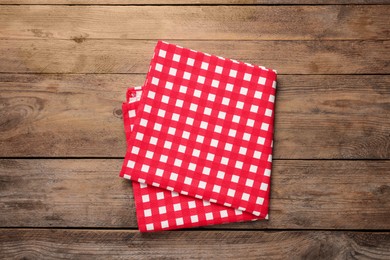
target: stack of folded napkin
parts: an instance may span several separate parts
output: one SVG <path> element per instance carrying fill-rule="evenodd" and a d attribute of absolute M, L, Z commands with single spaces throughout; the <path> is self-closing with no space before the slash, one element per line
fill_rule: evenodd
<path fill-rule="evenodd" d="M 268 219 L 268 211 L 273 140 L 274 106 L 276 83 L 276 71 L 269 69 L 208 54 L 160 41 L 156 45 L 144 86 L 127 89 L 127 101 L 122 105 L 126 137 L 128 146 L 120 176 L 127 179 L 132 180 L 138 224 L 141 232 L 166 230 L 261 219 Z"/>

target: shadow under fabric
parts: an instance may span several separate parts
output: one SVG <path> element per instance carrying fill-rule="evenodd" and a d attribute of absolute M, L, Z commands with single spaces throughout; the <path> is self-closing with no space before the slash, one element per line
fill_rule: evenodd
<path fill-rule="evenodd" d="M 276 83 L 276 72 L 270 69 L 195 51 L 161 41 L 156 46 L 144 86 L 127 89 L 126 101 L 123 105 L 123 116 L 128 147 L 120 176 L 132 180 L 138 225 L 141 232 L 166 230 L 244 221 L 268 218 L 269 190 L 272 161 L 274 106 Z"/>

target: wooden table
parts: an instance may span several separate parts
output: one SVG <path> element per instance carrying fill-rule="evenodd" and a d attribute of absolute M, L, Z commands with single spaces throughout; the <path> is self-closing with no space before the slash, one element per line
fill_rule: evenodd
<path fill-rule="evenodd" d="M 0 258 L 21 258 L 28 259 L 61 258 L 92 259 L 125 258 L 282 259 L 298 258 L 319 259 L 367 258 L 390 259 L 390 5 L 388 0 L 181 0 L 180 4 L 172 0 L 148 0 L 146 5 L 139 0 L 0 0 Z M 188 230 L 142 234 L 138 233 L 131 184 L 117 177 L 126 148 L 121 116 L 121 105 L 127 87 L 143 83 L 155 43 L 159 38 L 187 47 L 277 69 L 280 75 L 277 95 L 274 158 L 271 193 L 270 220 L 206 227 Z"/>

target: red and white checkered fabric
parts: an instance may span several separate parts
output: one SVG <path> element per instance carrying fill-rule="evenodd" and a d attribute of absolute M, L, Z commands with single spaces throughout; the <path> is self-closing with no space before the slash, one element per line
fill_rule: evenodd
<path fill-rule="evenodd" d="M 252 220 L 259 219 L 257 217 L 245 212 L 216 204 L 203 200 L 193 198 L 170 191 L 143 184 L 136 182 L 132 182 L 136 208 L 138 225 L 141 232 L 152 230 L 174 229 L 219 224 Z M 122 104 L 122 109 L 125 127 L 126 138 L 128 143 L 132 141 L 129 138 L 134 125 L 134 121 L 136 117 L 136 112 L 142 91 L 142 87 L 136 87 L 128 90 L 127 98 L 127 102 Z"/>
<path fill-rule="evenodd" d="M 123 106 L 126 132 L 128 139 L 128 148 L 120 176 L 134 181 L 134 195 L 136 202 L 138 222 L 141 231 L 152 231 L 266 218 L 268 213 L 269 191 L 272 157 L 273 118 L 276 78 L 276 71 L 199 52 L 159 41 L 156 47 L 144 88 L 134 89 L 135 97 Z"/>

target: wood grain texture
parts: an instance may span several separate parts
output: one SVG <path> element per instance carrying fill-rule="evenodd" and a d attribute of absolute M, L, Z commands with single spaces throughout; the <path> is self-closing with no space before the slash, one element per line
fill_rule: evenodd
<path fill-rule="evenodd" d="M 2 159 L 0 163 L 0 226 L 5 227 L 56 227 L 133 228 L 137 227 L 131 184 L 118 176 L 122 161 L 118 159 L 104 160 L 100 159 L 56 160 Z M 390 161 L 367 161 L 275 160 L 273 165 L 270 210 L 270 220 L 215 226 L 213 228 L 233 229 L 237 228 L 262 229 L 390 229 L 390 222 L 388 218 L 390 211 Z"/>
<path fill-rule="evenodd" d="M 136 231 L 86 230 L 56 230 L 2 229 L 0 233 L 0 250 L 5 258 L 32 259 L 67 259 L 71 258 L 84 259 L 179 259 L 243 259 L 245 254 L 245 259 L 380 259 L 388 259 L 390 255 L 389 249 L 390 245 L 390 232 L 351 232 L 297 231 L 293 232 L 285 231 L 274 232 L 254 231 L 187 231 L 141 234 Z"/>
<path fill-rule="evenodd" d="M 390 35 L 390 6 L 361 6 L 357 5 L 347 6 L 328 5 L 328 6 L 184 6 L 177 7 L 173 6 L 30 6 L 3 6 L 0 10 L 0 37 L 10 39 L 141 39 L 211 40 L 346 40 L 389 39 Z"/>
<path fill-rule="evenodd" d="M 390 259 L 390 47 L 390 0 L 69 0 L 0 0 L 0 259 L 185 259 Z M 270 220 L 202 227 L 192 230 L 143 234 L 136 231 L 137 223 L 131 183 L 118 177 L 126 147 L 121 115 L 121 106 L 127 86 L 142 85 L 157 38 L 202 51 L 277 69 L 279 73 L 276 107 L 276 127 L 271 191 Z"/>
<path fill-rule="evenodd" d="M 390 41 L 174 41 L 174 43 L 190 48 L 221 56 L 235 59 L 276 69 L 279 74 L 390 74 Z M 0 72 L 7 73 L 140 73 L 147 73 L 151 57 L 156 41 L 130 40 L 83 40 L 79 38 L 74 40 L 0 40 L 0 54 L 2 58 L 0 65 Z"/>
<path fill-rule="evenodd" d="M 330 5 L 328 4 L 336 5 L 359 4 L 367 4 L 371 5 L 376 4 L 389 4 L 389 0 L 179 0 L 181 1 L 173 0 L 0 0 L 0 5 L 10 4 L 41 5 L 81 5 L 141 5 L 215 5 L 259 5 L 264 4 L 281 5 L 285 4 L 292 5 L 305 5 L 309 4 L 322 5 Z"/>
<path fill-rule="evenodd" d="M 20 226 L 49 227 L 53 226 L 70 227 L 136 227 L 134 201 L 130 182 L 120 180 L 119 173 L 121 164 L 120 160 L 81 160 L 0 160 L 0 201 L 1 215 L 0 220 L 1 226 Z"/>
<path fill-rule="evenodd" d="M 121 106 L 127 87 L 142 84 L 146 75 L 96 75 L 0 74 L 0 157 L 42 156 L 47 157 L 85 156 L 104 157 L 123 157 L 126 147 L 121 112 Z M 335 76 L 281 75 L 278 79 L 278 86 L 276 104 L 276 118 L 274 158 L 279 159 L 360 159 L 390 159 L 390 76 L 378 75 L 357 76 L 345 75 Z"/>

